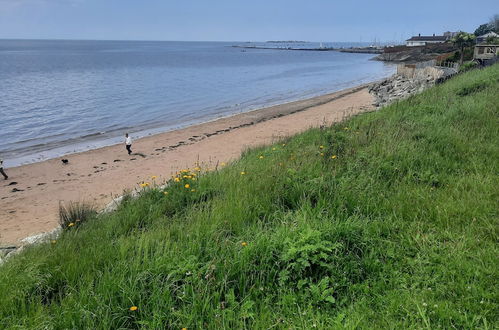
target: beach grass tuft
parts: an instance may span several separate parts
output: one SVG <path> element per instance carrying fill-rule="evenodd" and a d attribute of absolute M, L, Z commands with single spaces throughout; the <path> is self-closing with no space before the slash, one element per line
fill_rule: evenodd
<path fill-rule="evenodd" d="M 62 229 L 69 229 L 80 225 L 89 220 L 97 215 L 97 210 L 95 206 L 89 203 L 85 202 L 71 202 L 65 203 L 59 202 L 59 224 Z"/>
<path fill-rule="evenodd" d="M 333 126 L 310 130 L 274 145 L 249 150 L 238 160 L 217 169 L 201 166 L 182 170 L 162 189 L 154 184 L 143 185 L 138 198 L 129 198 L 114 212 L 92 217 L 77 230 L 65 230 L 56 243 L 29 247 L 0 267 L 0 319 L 6 328 L 84 328 L 213 329 L 278 328 L 295 329 L 376 328 L 383 329 L 426 328 L 493 329 L 499 325 L 497 285 L 498 268 L 499 132 L 499 106 L 497 102 L 499 64 L 486 69 L 467 72 L 422 93 L 374 112 L 356 116 Z"/>

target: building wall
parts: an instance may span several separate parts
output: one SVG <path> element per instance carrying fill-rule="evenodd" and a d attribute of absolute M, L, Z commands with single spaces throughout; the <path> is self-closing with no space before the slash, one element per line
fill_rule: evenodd
<path fill-rule="evenodd" d="M 427 44 L 435 44 L 444 43 L 444 41 L 408 41 L 407 40 L 406 45 L 410 47 L 417 46 L 425 46 Z"/>
<path fill-rule="evenodd" d="M 417 46 L 423 46 L 427 44 L 423 41 L 407 41 L 406 45 L 410 47 Z"/>

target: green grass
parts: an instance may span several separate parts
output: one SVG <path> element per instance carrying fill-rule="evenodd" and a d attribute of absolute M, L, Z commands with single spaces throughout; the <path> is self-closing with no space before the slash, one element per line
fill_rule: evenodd
<path fill-rule="evenodd" d="M 241 159 L 218 170 L 170 183 L 167 193 L 147 186 L 137 200 L 128 198 L 116 212 L 99 216 L 68 229 L 56 243 L 30 247 L 0 268 L 0 327 L 49 329 L 84 328 L 218 329 L 261 328 L 392 328 L 439 328 L 498 329 L 498 300 L 499 102 L 499 64 L 487 69 L 468 72 L 423 93 L 375 112 L 361 115 L 327 129 L 313 129 L 275 145 L 245 152 Z"/>

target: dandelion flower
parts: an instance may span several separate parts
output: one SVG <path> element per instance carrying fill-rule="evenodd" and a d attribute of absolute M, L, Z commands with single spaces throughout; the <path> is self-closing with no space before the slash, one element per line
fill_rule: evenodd
<path fill-rule="evenodd" d="M 245 175 L 246 173 L 243 171 L 240 172 L 241 175 Z"/>
<path fill-rule="evenodd" d="M 191 187 L 190 186 L 189 184 L 185 184 L 185 186 L 183 186 L 187 189 Z"/>
<path fill-rule="evenodd" d="M 52 244 L 56 244 L 57 241 L 56 240 L 52 240 L 51 242 Z"/>
<path fill-rule="evenodd" d="M 225 162 L 221 162 L 220 165 L 222 166 L 226 166 L 226 163 Z"/>
<path fill-rule="evenodd" d="M 180 329 L 183 330 L 187 330 L 187 328 L 183 327 L 185 328 Z"/>
<path fill-rule="evenodd" d="M 164 191 L 163 193 L 164 195 L 168 195 L 169 192 L 168 191 Z"/>
<path fill-rule="evenodd" d="M 349 130 L 349 127 L 344 127 L 344 130 Z"/>
<path fill-rule="evenodd" d="M 286 144 L 282 144 L 283 147 L 287 145 Z"/>
<path fill-rule="evenodd" d="M 71 223 L 68 224 L 68 227 L 71 227 L 75 225 L 72 221 Z"/>
<path fill-rule="evenodd" d="M 325 147 L 322 145 L 318 147 L 321 149 L 323 149 Z"/>
<path fill-rule="evenodd" d="M 249 244 L 247 242 L 243 242 L 240 244 L 244 247 L 245 247 Z"/>
<path fill-rule="evenodd" d="M 320 153 L 320 156 L 324 156 L 324 153 Z"/>
<path fill-rule="evenodd" d="M 332 155 L 331 157 L 332 159 L 336 159 L 338 157 L 336 155 Z"/>
<path fill-rule="evenodd" d="M 195 189 L 191 189 L 191 192 L 195 192 L 196 190 Z"/>
<path fill-rule="evenodd" d="M 180 182 L 180 178 L 176 177 L 174 179 L 175 182 Z"/>
<path fill-rule="evenodd" d="M 194 170 L 199 172 L 200 170 L 201 172 L 201 168 L 199 167 L 195 167 Z"/>
<path fill-rule="evenodd" d="M 274 147 L 271 149 L 274 151 L 277 149 Z"/>
<path fill-rule="evenodd" d="M 132 306 L 128 309 L 131 311 L 135 311 L 138 310 L 138 307 L 136 306 Z"/>
<path fill-rule="evenodd" d="M 260 154 L 259 159 L 263 159 L 264 157 L 265 156 L 261 155 Z"/>
<path fill-rule="evenodd" d="M 152 178 L 150 179 L 154 180 L 158 177 L 154 175 L 150 177 Z"/>

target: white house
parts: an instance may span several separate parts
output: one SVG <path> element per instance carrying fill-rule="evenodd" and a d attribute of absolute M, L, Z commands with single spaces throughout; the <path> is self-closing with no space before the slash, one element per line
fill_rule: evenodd
<path fill-rule="evenodd" d="M 499 36 L 499 34 L 498 34 L 494 32 L 489 32 L 489 33 L 479 36 L 476 39 L 477 44 L 484 43 L 490 37 L 498 38 Z"/>
<path fill-rule="evenodd" d="M 430 36 L 422 36 L 419 34 L 418 36 L 414 36 L 407 40 L 406 41 L 406 45 L 410 47 L 411 46 L 424 46 L 428 44 L 440 43 L 444 43 L 451 38 L 447 36 L 434 36 L 436 35 Z"/>

